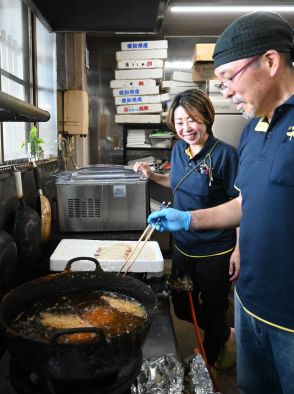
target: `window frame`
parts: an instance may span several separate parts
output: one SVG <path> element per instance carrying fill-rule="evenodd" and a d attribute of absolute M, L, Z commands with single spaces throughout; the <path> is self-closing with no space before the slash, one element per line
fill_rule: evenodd
<path fill-rule="evenodd" d="M 24 87 L 25 96 L 25 102 L 33 105 L 38 106 L 38 93 L 37 58 L 38 60 L 37 51 L 37 33 L 36 24 L 37 18 L 28 6 L 22 1 L 20 1 L 21 6 L 22 24 L 22 42 L 24 49 L 24 57 L 29 56 L 28 68 L 24 66 L 24 71 L 23 80 L 0 67 L 0 88 L 2 91 L 2 76 L 20 84 Z M 0 121 L 0 172 L 13 168 L 13 166 L 18 164 L 31 166 L 31 164 L 28 157 L 18 158 L 8 160 L 4 160 L 4 126 L 3 128 L 4 121 Z M 25 139 L 27 143 L 29 135 L 29 131 L 34 124 L 39 129 L 39 122 L 24 122 L 25 126 Z M 57 154 L 49 160 L 58 160 Z M 57 116 L 57 101 L 56 104 L 56 118 Z M 57 134 L 57 128 L 56 130 L 56 136 Z"/>

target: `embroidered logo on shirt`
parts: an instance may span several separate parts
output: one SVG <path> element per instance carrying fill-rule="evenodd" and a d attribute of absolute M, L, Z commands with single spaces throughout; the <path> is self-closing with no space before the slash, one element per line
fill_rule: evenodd
<path fill-rule="evenodd" d="M 288 129 L 289 131 L 287 133 L 287 137 L 288 135 L 290 142 L 294 136 L 294 126 L 290 126 Z"/>

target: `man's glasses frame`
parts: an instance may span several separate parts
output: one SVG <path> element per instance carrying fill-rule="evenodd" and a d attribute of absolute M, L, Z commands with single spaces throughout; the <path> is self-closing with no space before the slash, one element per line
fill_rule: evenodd
<path fill-rule="evenodd" d="M 248 67 L 252 64 L 258 59 L 260 55 L 256 55 L 248 62 L 244 65 L 236 72 L 229 78 L 222 82 L 223 83 L 215 84 L 215 87 L 221 91 L 227 90 L 229 86 L 234 78 Z"/>

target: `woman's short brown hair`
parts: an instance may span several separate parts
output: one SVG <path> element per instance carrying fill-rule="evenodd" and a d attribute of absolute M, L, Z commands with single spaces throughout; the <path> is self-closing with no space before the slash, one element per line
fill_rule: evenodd
<path fill-rule="evenodd" d="M 215 112 L 214 108 L 207 94 L 200 90 L 196 89 L 190 89 L 192 90 L 187 90 L 180 93 L 175 96 L 169 108 L 166 121 L 167 125 L 171 130 L 175 131 L 174 113 L 176 108 L 180 106 L 184 108 L 188 115 L 193 119 L 197 121 L 197 117 L 199 120 L 199 113 L 203 118 L 203 120 L 207 127 L 208 134 L 211 134 L 212 130 L 212 126 L 214 122 Z"/>

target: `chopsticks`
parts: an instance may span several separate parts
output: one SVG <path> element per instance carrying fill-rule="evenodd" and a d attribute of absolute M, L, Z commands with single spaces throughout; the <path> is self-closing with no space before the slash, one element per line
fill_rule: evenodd
<path fill-rule="evenodd" d="M 120 270 L 118 271 L 117 276 L 122 273 L 123 270 L 127 265 L 129 263 L 128 267 L 122 276 L 123 278 L 127 274 L 133 265 L 136 259 L 144 247 L 147 242 L 151 237 L 156 228 L 156 224 L 158 223 L 160 219 L 159 218 L 155 225 L 152 228 L 151 224 L 148 225 L 137 242 L 129 255 L 123 264 Z M 166 205 L 164 200 L 160 205 L 159 211 L 163 208 L 167 208 L 171 203 L 169 201 Z"/>

